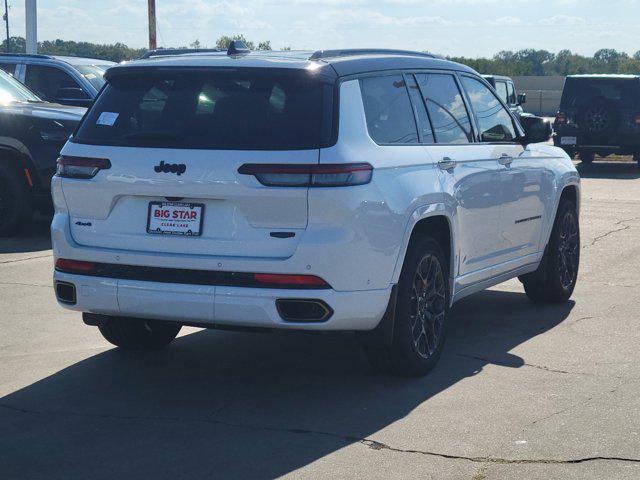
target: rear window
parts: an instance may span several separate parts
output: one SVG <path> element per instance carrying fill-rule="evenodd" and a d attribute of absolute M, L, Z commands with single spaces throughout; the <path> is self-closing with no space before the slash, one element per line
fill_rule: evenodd
<path fill-rule="evenodd" d="M 567 78 L 561 102 L 563 108 L 576 108 L 597 98 L 604 99 L 623 107 L 635 106 L 638 105 L 638 99 L 640 92 L 638 80 L 634 79 L 606 78 Z"/>
<path fill-rule="evenodd" d="M 332 90 L 317 78 L 304 71 L 242 70 L 226 70 L 142 72 L 113 76 L 74 136 L 73 142 L 104 145 L 201 149 L 263 150 L 302 149 L 318 148 L 327 142 L 330 135 L 323 125 L 329 115 L 323 112 L 323 103 Z"/>

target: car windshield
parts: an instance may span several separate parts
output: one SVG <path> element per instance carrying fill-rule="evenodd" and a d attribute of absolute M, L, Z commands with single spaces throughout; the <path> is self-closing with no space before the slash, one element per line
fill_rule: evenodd
<path fill-rule="evenodd" d="M 0 104 L 7 104 L 13 102 L 36 102 L 41 101 L 36 95 L 9 74 L 8 74 L 0 69 Z"/>
<path fill-rule="evenodd" d="M 100 90 L 105 83 L 104 76 L 105 71 L 113 65 L 107 64 L 96 64 L 94 65 L 74 65 L 75 69 L 80 72 L 83 77 L 89 81 L 96 90 Z"/>

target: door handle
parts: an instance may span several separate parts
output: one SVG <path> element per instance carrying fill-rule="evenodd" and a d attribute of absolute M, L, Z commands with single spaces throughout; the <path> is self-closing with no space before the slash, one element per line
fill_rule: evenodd
<path fill-rule="evenodd" d="M 500 156 L 498 160 L 501 165 L 506 166 L 510 166 L 514 159 L 513 157 L 506 154 L 504 154 Z"/>
<path fill-rule="evenodd" d="M 456 161 L 448 157 L 444 157 L 441 161 L 438 162 L 438 167 L 442 170 L 450 170 L 456 167 Z"/>

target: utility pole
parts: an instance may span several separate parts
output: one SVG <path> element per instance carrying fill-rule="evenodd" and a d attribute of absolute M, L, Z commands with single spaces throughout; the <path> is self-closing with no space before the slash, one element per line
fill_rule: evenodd
<path fill-rule="evenodd" d="M 26 54 L 37 54 L 37 0 L 25 0 L 26 24 Z"/>
<path fill-rule="evenodd" d="M 8 0 L 5 0 L 5 10 L 4 19 L 6 26 L 6 52 L 10 54 L 10 44 L 9 23 L 9 17 L 8 4 Z"/>
<path fill-rule="evenodd" d="M 157 48 L 156 31 L 156 11 L 155 0 L 148 0 L 148 7 L 149 29 L 149 50 L 154 50 Z"/>

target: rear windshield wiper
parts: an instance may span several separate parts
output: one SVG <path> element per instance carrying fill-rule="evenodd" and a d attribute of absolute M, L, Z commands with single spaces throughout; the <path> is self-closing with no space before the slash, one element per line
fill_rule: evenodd
<path fill-rule="evenodd" d="M 126 134 L 122 138 L 129 140 L 146 140 L 169 141 L 180 141 L 184 140 L 184 136 L 172 132 L 164 131 L 147 131 L 145 132 L 137 132 Z"/>

